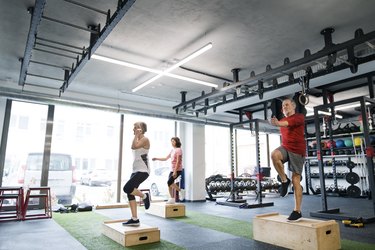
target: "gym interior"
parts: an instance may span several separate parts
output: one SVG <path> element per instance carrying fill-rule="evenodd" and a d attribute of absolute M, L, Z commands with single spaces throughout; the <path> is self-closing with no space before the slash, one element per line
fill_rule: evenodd
<path fill-rule="evenodd" d="M 0 249 L 313 249 L 375 249 L 375 177 L 374 173 L 375 123 L 375 24 L 372 19 L 375 2 L 362 0 L 299 1 L 289 0 L 252 1 L 144 0 L 23 0 L 11 1 L 1 0 L 0 81 Z M 283 101 L 287 98 L 294 101 L 296 113 L 304 114 L 305 157 L 300 182 L 302 189 L 301 221 L 290 222 L 286 218 L 294 209 L 296 191 L 289 185 L 285 198 L 280 195 L 282 181 L 273 165 L 272 154 L 282 143 L 280 129 L 271 123 L 272 118 L 283 119 Z M 150 196 L 150 209 L 139 196 L 136 201 L 140 226 L 130 228 L 121 224 L 132 216 L 128 198 L 122 189 L 132 173 L 134 124 L 141 121 L 148 125 L 144 135 L 150 140 L 149 159 L 150 175 L 137 189 Z M 165 157 L 171 152 L 173 136 L 181 139 L 183 172 L 175 182 L 185 193 L 172 190 L 175 204 L 167 204 L 170 197 L 167 183 L 172 161 L 152 161 L 154 157 Z M 283 167 L 289 179 L 293 177 L 286 162 Z"/>

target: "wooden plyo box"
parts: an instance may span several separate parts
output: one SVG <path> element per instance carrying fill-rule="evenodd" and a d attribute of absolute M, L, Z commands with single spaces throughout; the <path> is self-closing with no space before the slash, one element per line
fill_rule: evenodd
<path fill-rule="evenodd" d="M 147 211 L 145 209 L 146 213 L 154 215 L 165 218 L 182 217 L 186 216 L 185 215 L 185 205 L 183 204 L 178 203 L 172 204 L 166 204 L 166 202 L 161 202 L 157 203 L 152 203 Z"/>
<path fill-rule="evenodd" d="M 116 203 L 114 204 L 109 204 L 99 205 L 101 204 L 96 205 L 95 209 L 106 209 L 121 208 L 127 208 L 130 206 L 126 203 L 127 204 Z"/>
<path fill-rule="evenodd" d="M 276 213 L 271 213 L 269 214 L 257 215 L 253 220 L 253 236 L 254 240 L 260 241 L 271 244 L 291 249 L 305 249 L 332 250 L 341 248 L 339 225 L 333 220 L 326 221 L 303 218 L 297 222 L 287 222 L 287 216 Z"/>
<path fill-rule="evenodd" d="M 160 241 L 160 231 L 157 227 L 153 227 L 143 224 L 137 227 L 131 226 L 124 226 L 121 224 L 127 220 L 114 220 L 112 221 L 107 221 L 103 223 L 102 228 L 102 234 L 110 238 L 125 247 L 138 245 L 151 243 Z"/>

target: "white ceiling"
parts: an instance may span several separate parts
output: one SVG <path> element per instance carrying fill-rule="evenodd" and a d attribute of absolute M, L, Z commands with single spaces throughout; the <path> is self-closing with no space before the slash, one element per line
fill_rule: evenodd
<path fill-rule="evenodd" d="M 213 48 L 182 66 L 217 77 L 212 77 L 178 68 L 171 73 L 214 83 L 222 88 L 224 80 L 218 78 L 233 79 L 232 69 L 240 67 L 239 80 L 249 79 L 251 70 L 258 74 L 266 72 L 266 65 L 276 68 L 282 65 L 286 57 L 293 61 L 303 58 L 306 48 L 314 54 L 325 47 L 324 38 L 319 32 L 328 26 L 336 29 L 332 36 L 333 43 L 337 44 L 353 39 L 355 30 L 361 28 L 366 34 L 375 30 L 373 16 L 375 8 L 375 1 L 361 0 L 281 0 L 238 0 L 234 1 L 220 0 L 137 0 L 98 49 L 95 54 L 129 62 L 159 70 L 163 70 L 210 42 L 213 44 Z M 200 96 L 202 91 L 211 92 L 212 88 L 164 76 L 135 93 L 130 90 L 154 76 L 155 74 L 91 59 L 83 68 L 67 89 L 59 97 L 59 89 L 63 82 L 27 75 L 25 87 L 18 85 L 21 65 L 18 59 L 24 56 L 31 16 L 26 9 L 35 5 L 33 0 L 1 0 L 0 21 L 0 82 L 3 93 L 46 98 L 53 100 L 81 101 L 87 103 L 94 103 L 134 111 L 156 114 L 176 115 L 172 107 L 180 103 L 181 99 L 180 91 L 187 91 L 187 100 Z M 43 15 L 82 27 L 98 24 L 105 25 L 105 15 L 62 0 L 47 0 Z M 47 20 L 43 18 L 38 29 L 37 37 L 53 40 L 80 47 L 89 47 L 89 32 Z M 70 68 L 75 60 L 39 51 L 33 49 L 32 60 L 46 62 Z M 64 70 L 30 63 L 28 73 L 63 79 Z M 76 0 L 76 1 L 103 11 L 111 10 L 112 15 L 116 10 L 117 0 Z M 209 118 L 223 121 L 232 117 L 224 112 L 219 112 Z M 43 49 L 74 56 L 74 54 L 36 45 L 37 49 Z M 366 94 L 366 89 L 361 88 L 355 95 Z M 368 71 L 375 68 L 370 65 Z M 345 94 L 337 98 L 346 98 Z"/>

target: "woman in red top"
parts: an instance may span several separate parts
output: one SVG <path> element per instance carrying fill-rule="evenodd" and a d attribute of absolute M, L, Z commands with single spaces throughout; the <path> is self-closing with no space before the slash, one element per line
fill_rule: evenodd
<path fill-rule="evenodd" d="M 181 175 L 182 171 L 182 156 L 183 154 L 181 148 L 181 142 L 179 138 L 177 137 L 172 137 L 171 139 L 171 143 L 173 148 L 167 156 L 163 158 L 152 158 L 153 161 L 157 160 L 161 161 L 165 161 L 169 159 L 171 159 L 171 171 L 169 175 L 168 182 L 167 182 L 169 190 L 170 198 L 167 202 L 169 204 L 173 204 L 175 203 L 175 199 L 173 189 L 179 192 L 180 192 L 180 199 L 183 200 L 184 198 L 184 190 L 179 187 L 175 184 L 175 180 Z"/>
<path fill-rule="evenodd" d="M 298 221 L 302 216 L 301 212 L 302 194 L 302 187 L 300 183 L 302 173 L 305 159 L 306 145 L 304 134 L 305 128 L 304 130 L 305 122 L 304 115 L 295 112 L 296 104 L 292 99 L 285 99 L 282 103 L 282 110 L 285 117 L 279 120 L 275 117 L 271 118 L 271 124 L 280 127 L 282 145 L 273 151 L 271 156 L 273 164 L 281 180 L 280 195 L 283 197 L 287 195 L 289 186 L 291 182 L 285 173 L 283 164 L 289 161 L 289 169 L 292 173 L 292 181 L 294 189 L 294 197 L 295 203 L 294 210 L 288 218 L 289 221 Z"/>

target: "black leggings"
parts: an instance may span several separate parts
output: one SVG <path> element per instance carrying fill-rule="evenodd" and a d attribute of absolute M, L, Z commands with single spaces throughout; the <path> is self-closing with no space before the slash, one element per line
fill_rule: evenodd
<path fill-rule="evenodd" d="M 170 186 L 174 183 L 175 179 L 176 179 L 181 175 L 182 171 L 177 171 L 177 175 L 174 179 L 173 174 L 173 172 L 170 172 L 168 179 L 168 183 L 167 181 L 168 187 Z"/>
<path fill-rule="evenodd" d="M 126 184 L 124 185 L 123 190 L 127 195 L 129 201 L 134 200 L 135 200 L 135 196 L 131 194 L 134 190 L 134 189 L 139 187 L 139 185 L 147 179 L 149 175 L 147 172 L 134 172 L 136 173 L 132 173 L 130 178 Z"/>

